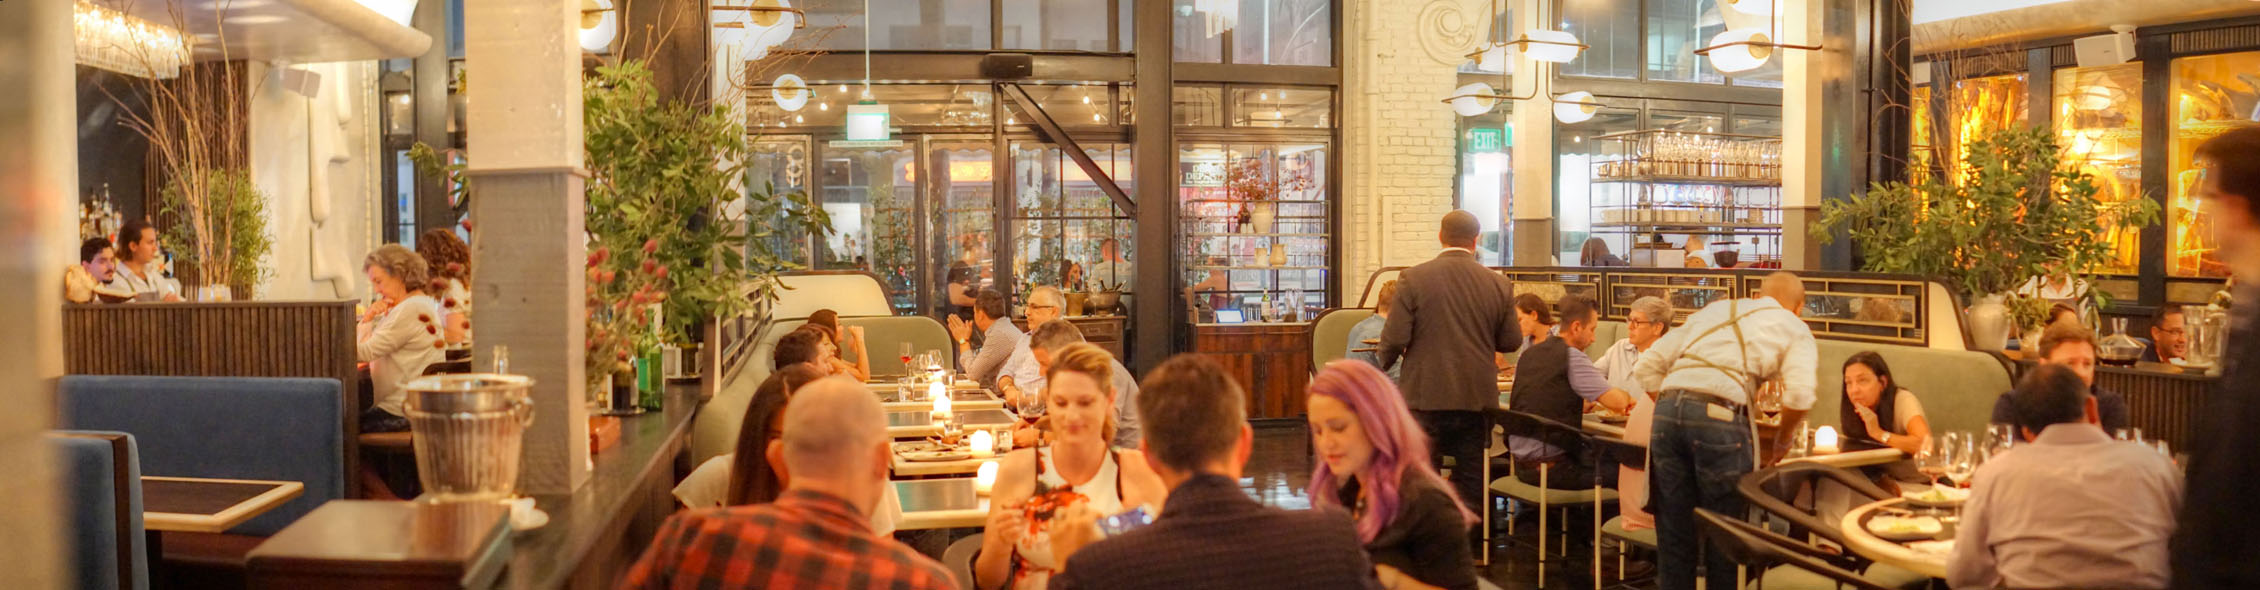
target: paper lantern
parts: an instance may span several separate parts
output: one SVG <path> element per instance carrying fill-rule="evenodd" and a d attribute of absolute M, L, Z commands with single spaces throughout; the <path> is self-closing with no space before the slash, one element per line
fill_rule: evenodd
<path fill-rule="evenodd" d="M 1754 69 L 1766 63 L 1772 52 L 1772 47 L 1768 46 L 1773 41 L 1768 34 L 1761 30 L 1741 29 L 1722 32 L 1711 40 L 1712 49 L 1708 56 L 1714 68 L 1722 72 L 1739 72 Z M 1718 47 L 1727 43 L 1749 42 L 1753 44 Z"/>
<path fill-rule="evenodd" d="M 789 112 L 797 111 L 804 107 L 812 96 L 812 92 L 801 78 L 795 74 L 788 73 L 777 78 L 772 84 L 771 93 L 773 99 L 782 110 Z"/>
<path fill-rule="evenodd" d="M 1488 83 L 1476 82 L 1459 87 L 1450 101 L 1453 111 L 1462 116 L 1477 116 L 1488 112 L 1496 106 L 1497 99 L 1492 97 L 1496 92 Z"/>
<path fill-rule="evenodd" d="M 1556 119 L 1563 123 L 1573 124 L 1583 122 L 1592 118 L 1598 112 L 1598 106 L 1593 104 L 1596 99 L 1590 92 L 1578 91 L 1558 96 L 1553 106 Z"/>
<path fill-rule="evenodd" d="M 1523 52 L 1534 60 L 1555 63 L 1566 63 L 1574 60 L 1582 51 L 1578 40 L 1574 34 L 1564 31 L 1534 29 L 1525 34 L 1527 38 L 1536 43 L 1526 43 Z"/>

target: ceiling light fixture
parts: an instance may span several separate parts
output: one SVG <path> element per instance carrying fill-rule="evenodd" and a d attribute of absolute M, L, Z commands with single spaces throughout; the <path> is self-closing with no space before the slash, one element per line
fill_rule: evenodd
<path fill-rule="evenodd" d="M 130 16 L 118 11 L 83 1 L 75 3 L 74 24 L 75 56 L 77 63 L 124 74 L 148 78 L 167 79 L 178 77 L 180 68 L 188 61 L 189 44 L 179 31 Z"/>
<path fill-rule="evenodd" d="M 792 6 L 789 0 L 752 0 L 748 5 L 714 5 L 709 10 L 718 13 L 746 13 L 743 18 L 714 24 L 718 30 L 718 42 L 739 47 L 745 60 L 758 60 L 767 57 L 769 50 L 787 40 L 794 31 L 805 27 L 805 12 Z"/>
<path fill-rule="evenodd" d="M 582 0 L 582 8 L 578 34 L 579 46 L 585 51 L 595 53 L 607 53 L 618 32 L 617 13 L 611 0 Z"/>
<path fill-rule="evenodd" d="M 1707 57 L 1715 69 L 1728 73 L 1752 70 L 1765 64 L 1776 49 L 1795 49 L 1813 51 L 1822 49 L 1822 45 L 1798 45 L 1779 42 L 1779 20 L 1772 10 L 1772 0 L 1735 0 L 1722 7 L 1731 14 L 1738 13 L 1748 15 L 1761 3 L 1765 4 L 1763 19 L 1766 29 L 1762 30 L 1752 27 L 1726 30 L 1713 37 L 1709 46 L 1693 50 L 1694 54 Z"/>
<path fill-rule="evenodd" d="M 1602 105 L 1597 102 L 1594 95 L 1586 91 L 1577 91 L 1558 96 L 1554 100 L 1553 108 L 1556 119 L 1564 124 L 1575 124 L 1590 120 L 1596 114 Z"/>
<path fill-rule="evenodd" d="M 788 112 L 796 112 L 805 107 L 812 94 L 801 77 L 791 73 L 787 73 L 777 78 L 771 86 L 771 94 L 773 99 L 779 107 Z"/>

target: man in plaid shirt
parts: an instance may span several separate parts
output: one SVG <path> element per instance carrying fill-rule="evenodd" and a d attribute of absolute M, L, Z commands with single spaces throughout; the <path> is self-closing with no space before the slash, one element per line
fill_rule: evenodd
<path fill-rule="evenodd" d="M 689 510 L 670 517 L 620 587 L 638 590 L 742 589 L 820 589 L 954 590 L 957 584 L 941 564 L 894 540 L 872 533 L 866 515 L 887 484 L 889 441 L 880 404 L 861 384 L 836 376 L 802 388 L 785 410 L 785 435 L 768 448 L 772 465 L 784 465 L 788 474 L 786 492 L 773 504 Z"/>

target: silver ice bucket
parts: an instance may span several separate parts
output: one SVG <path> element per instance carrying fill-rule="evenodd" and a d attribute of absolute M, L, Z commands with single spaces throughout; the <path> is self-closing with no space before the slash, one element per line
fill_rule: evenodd
<path fill-rule="evenodd" d="M 498 374 L 429 375 L 407 384 L 406 408 L 425 501 L 489 501 L 510 498 L 518 478 L 524 429 L 532 422 L 533 409 L 529 394 L 533 381 L 526 376 Z"/>

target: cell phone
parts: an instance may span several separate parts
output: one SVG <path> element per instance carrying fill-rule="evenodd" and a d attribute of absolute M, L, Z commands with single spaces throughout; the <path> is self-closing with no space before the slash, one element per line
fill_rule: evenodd
<path fill-rule="evenodd" d="M 1100 519 L 1098 524 L 1102 531 L 1109 537 L 1116 536 L 1151 524 L 1152 518 L 1146 508 L 1142 506 L 1121 513 Z"/>

